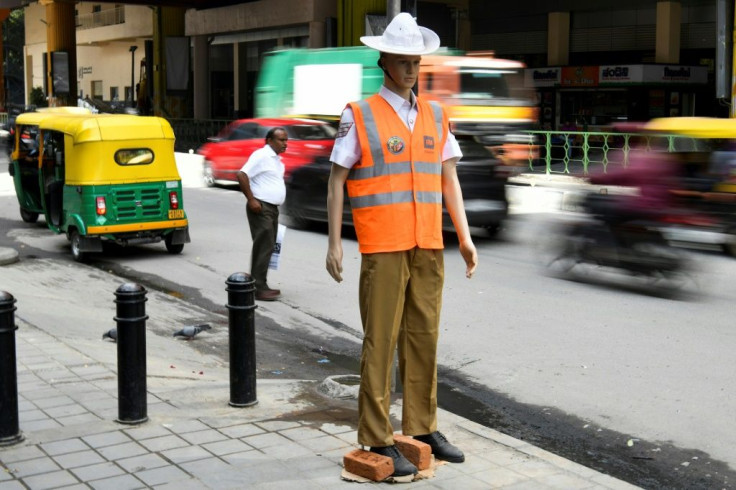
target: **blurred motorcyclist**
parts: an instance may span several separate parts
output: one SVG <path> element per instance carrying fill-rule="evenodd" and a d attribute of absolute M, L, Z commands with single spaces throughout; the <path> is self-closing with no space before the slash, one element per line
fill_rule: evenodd
<path fill-rule="evenodd" d="M 634 194 L 591 194 L 586 204 L 591 212 L 609 225 L 618 245 L 625 245 L 625 227 L 627 223 L 638 220 L 656 220 L 671 210 L 674 204 L 672 190 L 678 187 L 679 167 L 675 156 L 661 151 L 650 151 L 642 145 L 637 145 L 630 151 L 628 165 L 614 167 L 610 165 L 606 172 L 600 171 L 592 173 L 589 177 L 590 184 L 624 186 L 637 190 Z"/>

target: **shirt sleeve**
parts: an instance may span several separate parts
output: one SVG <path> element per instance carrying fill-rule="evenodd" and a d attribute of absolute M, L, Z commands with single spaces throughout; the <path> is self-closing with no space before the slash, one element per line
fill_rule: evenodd
<path fill-rule="evenodd" d="M 257 150 L 251 154 L 251 155 L 241 169 L 241 171 L 247 175 L 250 180 L 256 175 L 261 172 L 261 151 Z"/>
<path fill-rule="evenodd" d="M 342 113 L 333 149 L 329 160 L 346 168 L 351 168 L 361 159 L 361 151 L 360 144 L 355 126 L 354 114 L 350 107 L 346 107 Z"/>
<path fill-rule="evenodd" d="M 443 162 L 453 158 L 462 158 L 462 152 L 458 143 L 454 135 L 451 131 L 448 131 L 448 136 L 445 144 L 443 148 L 442 157 Z"/>

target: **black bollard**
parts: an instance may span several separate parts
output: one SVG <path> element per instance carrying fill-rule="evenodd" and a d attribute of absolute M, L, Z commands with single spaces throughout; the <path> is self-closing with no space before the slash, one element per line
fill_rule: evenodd
<path fill-rule="evenodd" d="M 255 302 L 255 282 L 249 274 L 237 272 L 231 275 L 226 281 L 228 294 L 229 326 L 230 378 L 230 398 L 229 405 L 237 407 L 247 407 L 258 403 L 256 396 L 256 361 L 254 311 L 256 307 Z"/>
<path fill-rule="evenodd" d="M 16 309 L 14 305 L 16 301 L 12 295 L 4 291 L 0 291 L 0 446 L 9 446 L 25 439 L 19 429 L 16 352 L 15 333 L 16 328 L 14 314 Z"/>
<path fill-rule="evenodd" d="M 146 354 L 146 343 L 145 328 L 148 317 L 145 313 L 146 290 L 143 286 L 132 283 L 127 283 L 120 286 L 115 292 L 116 314 L 114 319 L 117 323 L 118 407 L 118 417 L 117 422 L 127 424 L 139 424 L 148 420 L 147 413 Z"/>

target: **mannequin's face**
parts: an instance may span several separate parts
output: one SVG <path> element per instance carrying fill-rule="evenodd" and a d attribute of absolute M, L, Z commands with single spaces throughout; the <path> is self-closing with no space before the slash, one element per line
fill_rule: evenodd
<path fill-rule="evenodd" d="M 395 89 L 404 90 L 410 90 L 415 84 L 419 75 L 421 56 L 415 55 L 410 55 L 386 53 L 382 53 L 381 57 L 383 66 L 392 77 L 386 79 L 387 87 L 392 88 L 389 84 L 393 84 Z"/>

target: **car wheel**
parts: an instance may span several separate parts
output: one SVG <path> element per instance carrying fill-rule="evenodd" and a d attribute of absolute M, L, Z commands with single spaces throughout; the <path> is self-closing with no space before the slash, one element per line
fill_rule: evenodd
<path fill-rule="evenodd" d="M 81 237 L 76 229 L 70 232 L 69 235 L 70 246 L 73 259 L 78 262 L 84 262 L 88 255 L 80 250 L 80 245 Z"/>
<path fill-rule="evenodd" d="M 173 233 L 171 233 L 165 237 L 165 244 L 167 251 L 171 254 L 180 254 L 183 250 L 185 244 L 173 244 L 172 239 Z"/>
<path fill-rule="evenodd" d="M 34 212 L 26 210 L 27 209 L 20 208 L 20 214 L 23 221 L 27 223 L 33 223 L 37 222 L 39 215 L 39 213 Z"/>
<path fill-rule="evenodd" d="M 206 187 L 215 187 L 215 181 L 212 168 L 210 162 L 205 162 L 203 168 L 203 180 Z"/>

